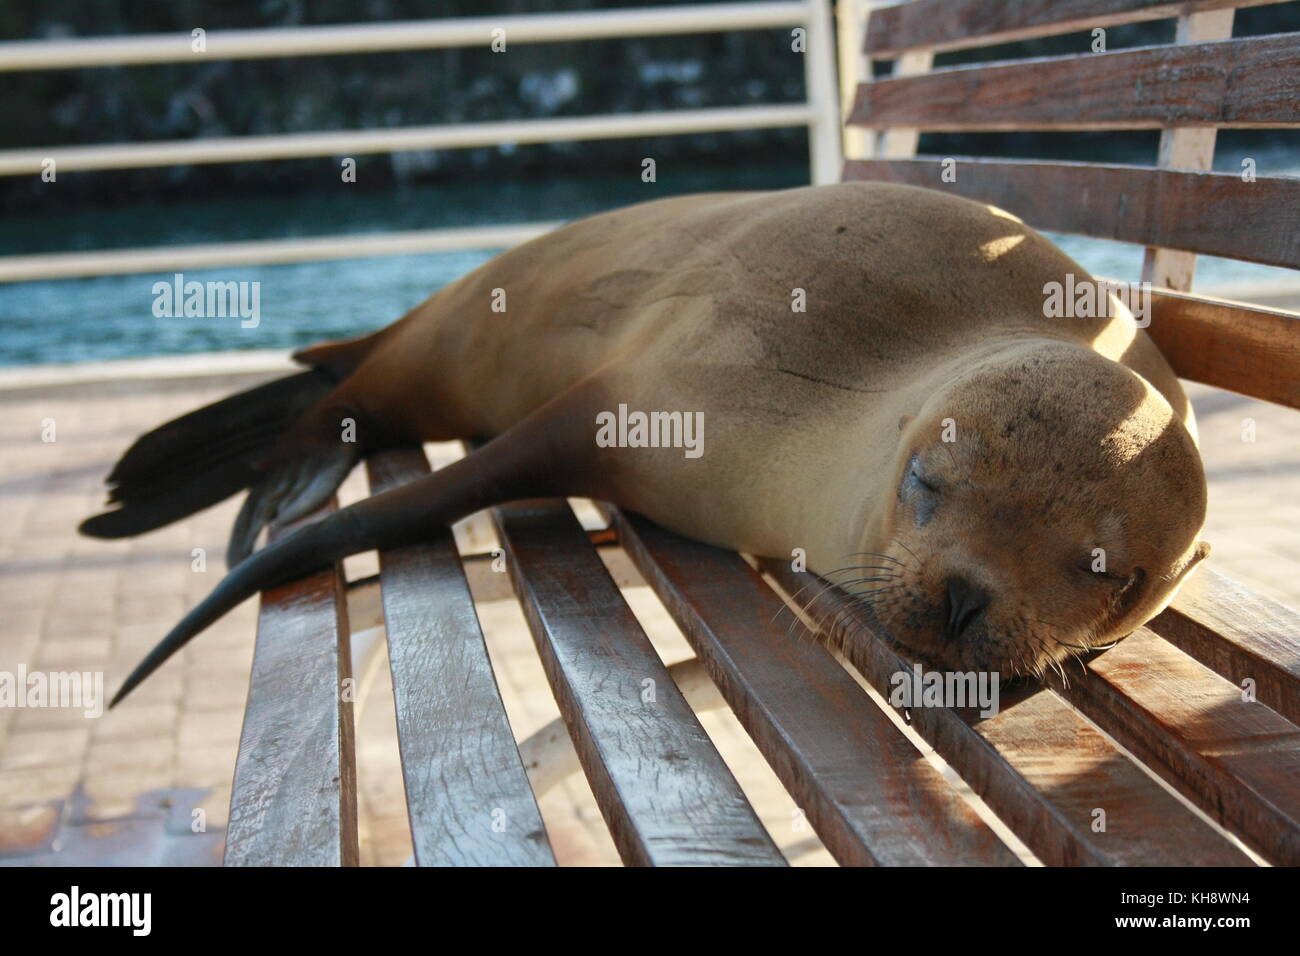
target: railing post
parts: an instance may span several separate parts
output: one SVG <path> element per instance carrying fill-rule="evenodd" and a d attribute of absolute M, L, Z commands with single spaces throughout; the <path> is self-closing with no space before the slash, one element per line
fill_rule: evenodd
<path fill-rule="evenodd" d="M 815 184 L 835 183 L 839 180 L 842 161 L 840 146 L 841 118 L 837 93 L 835 56 L 831 41 L 832 23 L 828 0 L 809 0 L 806 20 L 807 44 L 805 55 L 805 79 L 807 100 L 812 112 L 808 128 L 810 157 L 810 179 Z"/>
<path fill-rule="evenodd" d="M 874 157 L 875 135 L 873 131 L 847 125 L 847 120 L 852 110 L 859 84 L 871 81 L 871 59 L 865 53 L 866 31 L 873 0 L 837 0 L 836 11 L 838 34 L 838 55 L 843 153 L 845 159 L 868 159 Z"/>

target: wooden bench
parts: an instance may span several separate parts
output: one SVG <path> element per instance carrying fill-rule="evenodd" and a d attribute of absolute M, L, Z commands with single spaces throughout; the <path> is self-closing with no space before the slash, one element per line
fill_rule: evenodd
<path fill-rule="evenodd" d="M 1300 864 L 1300 615 L 1203 567 L 1169 610 L 1070 677 L 1015 686 L 991 718 L 953 709 L 914 707 L 908 731 L 880 702 L 909 663 L 878 642 L 856 642 L 851 662 L 840 661 L 803 629 L 854 626 L 857 611 L 844 595 L 784 561 L 757 561 L 681 539 L 633 515 L 607 508 L 605 530 L 584 530 L 565 501 L 532 501 L 492 511 L 506 566 L 576 753 L 622 859 L 628 863 L 781 865 L 786 861 L 697 719 L 702 694 L 683 668 L 665 669 L 596 549 L 620 547 L 672 616 L 725 701 L 834 859 L 843 864 L 1015 864 L 1022 861 L 934 761 L 921 758 L 916 733 L 1040 861 L 1052 865 Z M 944 188 L 1002 206 L 1037 226 L 1148 246 L 1143 273 L 1157 288 L 1150 331 L 1181 376 L 1300 409 L 1300 325 L 1291 314 L 1191 295 L 1192 263 L 1197 252 L 1300 268 L 1300 180 L 1208 173 L 1216 127 L 1300 126 L 1300 34 L 1231 40 L 1231 9 L 1251 3 L 1096 0 L 1008 3 L 982 0 L 919 0 L 874 10 L 860 23 L 843 7 L 841 29 L 865 28 L 866 57 L 895 62 L 893 75 L 860 83 L 853 91 L 845 175 Z M 460 553 L 450 532 L 431 542 L 381 554 L 380 583 L 412 839 L 417 864 L 554 865 L 531 780 L 498 691 Z M 348 586 L 338 568 L 264 594 L 228 831 L 227 865 L 357 863 L 356 772 L 349 685 Z M 956 182 L 942 180 L 943 157 L 914 156 L 919 130 L 1161 128 L 1160 168 L 958 158 Z M 929 71 L 933 52 L 1181 14 L 1176 45 Z M 366 464 L 373 493 L 413 479 L 429 470 L 422 451 L 411 449 L 377 455 Z"/>

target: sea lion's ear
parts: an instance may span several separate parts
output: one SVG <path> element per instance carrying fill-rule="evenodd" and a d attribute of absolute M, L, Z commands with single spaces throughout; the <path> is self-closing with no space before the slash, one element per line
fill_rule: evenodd
<path fill-rule="evenodd" d="M 914 419 L 914 415 L 906 414 L 901 416 L 898 422 L 898 428 L 901 433 Z"/>
<path fill-rule="evenodd" d="M 1203 560 L 1210 554 L 1211 548 L 1208 542 L 1200 541 L 1194 547 L 1187 561 L 1177 573 L 1178 580 L 1182 580 Z"/>

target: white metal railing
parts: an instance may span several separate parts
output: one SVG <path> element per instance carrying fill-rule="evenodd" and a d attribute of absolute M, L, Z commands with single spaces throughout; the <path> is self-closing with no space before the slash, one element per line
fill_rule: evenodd
<path fill-rule="evenodd" d="M 195 53 L 191 35 L 183 33 L 38 41 L 0 42 L 0 71 L 77 68 L 183 62 L 199 59 L 247 59 L 463 47 L 487 44 L 494 31 L 503 30 L 508 42 L 525 44 L 772 28 L 804 24 L 810 13 L 805 2 L 751 2 L 653 8 L 376 23 L 217 31 L 204 34 L 206 53 Z"/>
<path fill-rule="evenodd" d="M 197 52 L 191 34 L 0 42 L 0 72 L 225 59 L 302 56 L 489 45 L 495 39 L 517 44 L 790 27 L 804 28 L 806 101 L 800 103 L 502 122 L 60 147 L 0 151 L 0 175 L 38 175 L 50 167 L 60 172 L 264 160 L 531 143 L 607 139 L 802 126 L 808 129 L 812 182 L 833 182 L 839 177 L 840 125 L 829 0 L 794 2 L 745 2 L 609 11 L 212 32 L 203 34 L 202 52 Z M 138 249 L 0 257 L 0 281 L 60 278 L 206 266 L 299 261 L 472 248 L 501 248 L 544 231 L 537 224 L 516 224 L 485 229 L 426 230 L 382 236 L 343 236 Z"/>
<path fill-rule="evenodd" d="M 439 149 L 457 149 L 490 145 L 593 140 L 648 136 L 668 132 L 678 134 L 810 125 L 815 118 L 811 107 L 800 104 L 617 114 L 564 118 L 254 136 L 218 137 L 164 142 L 68 147 L 52 150 L 0 150 L 0 175 L 40 174 L 44 163 L 53 157 L 58 172 L 219 163 Z"/>

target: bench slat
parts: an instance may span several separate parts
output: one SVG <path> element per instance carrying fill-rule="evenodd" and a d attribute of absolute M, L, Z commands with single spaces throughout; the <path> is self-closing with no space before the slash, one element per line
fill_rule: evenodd
<path fill-rule="evenodd" d="M 1300 209 L 1300 178 L 1260 177 L 1248 184 L 1235 174 L 1177 171 L 1125 165 L 968 158 L 956 157 L 955 182 L 943 183 L 941 158 L 852 160 L 845 163 L 842 179 L 881 181 L 935 188 L 1002 207 L 1038 228 L 1300 269 L 1300 234 L 1295 215 L 1278 215 L 1278 211 Z M 1060 202 L 1060 197 L 1069 195 L 1071 202 Z"/>
<path fill-rule="evenodd" d="M 1147 47 L 1110 53 L 1093 53 L 937 70 L 913 76 L 880 79 L 859 85 L 849 124 L 878 128 L 903 127 L 949 131 L 1038 129 L 1055 130 L 1118 129 L 1156 129 L 1195 126 L 1238 128 L 1300 126 L 1300 34 L 1293 33 L 1183 45 Z"/>
<path fill-rule="evenodd" d="M 1019 861 L 940 774 L 935 770 L 826 650 L 811 642 L 802 625 L 790 632 L 791 613 L 780 598 L 739 555 L 682 539 L 639 517 L 617 513 L 621 542 L 684 632 L 740 720 L 837 861 L 845 865 L 1017 865 Z"/>
<path fill-rule="evenodd" d="M 1157 784 L 1057 696 L 1033 685 L 1002 695 L 1000 713 L 989 719 L 947 708 L 921 707 L 910 710 L 912 726 L 965 780 L 1046 865 L 1250 865 L 1249 858 Z M 845 652 L 855 666 L 878 691 L 888 698 L 893 675 L 910 668 L 899 655 L 874 638 L 851 641 Z M 806 587 L 814 594 L 825 585 L 816 575 L 791 571 L 788 561 L 760 560 L 760 567 L 791 595 Z M 843 622 L 859 619 L 860 611 L 841 591 L 830 591 L 816 601 L 814 618 Z M 1103 833 L 1092 829 L 1097 809 L 1106 810 L 1107 826 Z"/>
<path fill-rule="evenodd" d="M 785 862 L 650 643 L 567 504 L 561 501 L 519 503 L 492 509 L 507 564 L 555 696 L 597 800 L 624 862 L 640 865 L 781 865 Z M 653 688 L 654 700 L 642 700 L 647 687 Z"/>
<path fill-rule="evenodd" d="M 1178 376 L 1294 408 L 1300 408 L 1300 315 L 1167 290 L 1153 290 L 1151 326 L 1147 330 Z"/>
<path fill-rule="evenodd" d="M 911 48 L 949 50 L 1004 43 L 1121 24 L 1169 18 L 1202 11 L 1263 5 L 1277 0 L 1107 0 L 1018 0 L 1012 4 L 1002 0 L 916 0 L 877 8 L 871 12 L 866 33 L 865 53 L 878 58 L 892 58 Z"/>
<path fill-rule="evenodd" d="M 556 864 L 498 689 L 465 574 L 450 530 L 444 530 L 422 545 L 379 552 L 380 579 L 396 710 L 396 720 L 415 856 L 418 865 L 535 866 Z M 366 465 L 373 495 L 430 473 L 424 452 L 413 447 L 372 456 Z"/>
<path fill-rule="evenodd" d="M 1300 725 L 1300 615 L 1292 609 L 1254 593 L 1210 568 L 1200 568 L 1183 586 L 1173 604 L 1147 626 L 1239 687 L 1247 679 L 1255 681 L 1256 698 L 1295 724 Z"/>
<path fill-rule="evenodd" d="M 345 592 L 340 568 L 336 567 L 263 593 L 255 651 L 233 786 L 225 856 L 226 866 L 298 865 L 303 866 L 358 865 L 355 762 L 352 705 L 344 698 L 342 682 L 350 676 Z M 277 538 L 333 509 L 333 505 L 272 536 Z"/>
<path fill-rule="evenodd" d="M 1062 687 L 1057 677 L 1050 678 L 1058 692 L 1157 772 L 1270 861 L 1294 866 L 1300 861 L 1300 730 L 1263 704 L 1243 701 L 1241 690 L 1144 627 L 1089 662 L 1089 676 Z"/>

